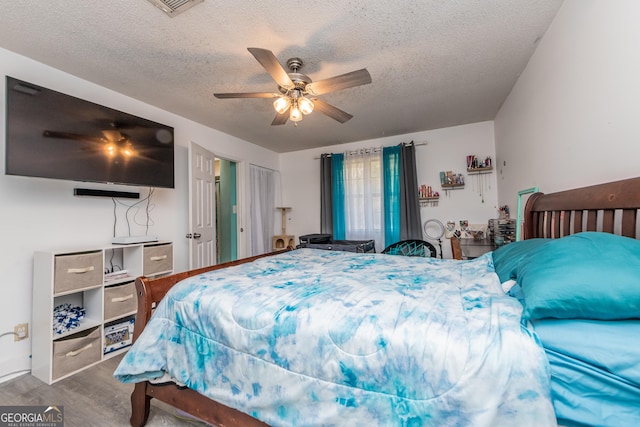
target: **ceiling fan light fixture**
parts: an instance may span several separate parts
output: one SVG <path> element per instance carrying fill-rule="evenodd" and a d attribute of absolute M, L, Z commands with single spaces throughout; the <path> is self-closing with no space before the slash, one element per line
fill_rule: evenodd
<path fill-rule="evenodd" d="M 273 102 L 274 107 L 278 114 L 282 114 L 287 111 L 288 108 L 290 107 L 291 103 L 290 99 L 287 97 L 279 97 Z"/>
<path fill-rule="evenodd" d="M 293 104 L 290 110 L 290 115 L 289 119 L 293 122 L 297 122 L 302 120 L 302 113 L 297 104 Z"/>
<path fill-rule="evenodd" d="M 305 97 L 302 97 L 298 99 L 298 104 L 299 108 L 303 114 L 307 115 L 311 113 L 313 111 L 314 107 L 314 106 L 313 102 L 309 99 Z"/>

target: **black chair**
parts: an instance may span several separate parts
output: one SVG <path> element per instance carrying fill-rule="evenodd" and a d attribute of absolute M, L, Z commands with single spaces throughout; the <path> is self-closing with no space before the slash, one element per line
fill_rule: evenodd
<path fill-rule="evenodd" d="M 437 252 L 435 247 L 431 243 L 421 240 L 412 239 L 396 242 L 386 247 L 381 253 L 392 255 L 414 256 L 429 257 L 437 257 Z"/>

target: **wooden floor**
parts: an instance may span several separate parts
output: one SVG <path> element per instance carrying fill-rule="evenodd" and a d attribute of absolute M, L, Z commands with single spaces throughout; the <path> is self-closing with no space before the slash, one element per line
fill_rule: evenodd
<path fill-rule="evenodd" d="M 110 359 L 79 373 L 50 385 L 28 374 L 0 384 L 0 405 L 59 405 L 64 407 L 64 427 L 110 427 L 129 426 L 130 408 L 130 395 L 134 385 L 119 383 L 112 375 L 122 356 Z M 158 401 L 152 400 L 149 419 L 146 425 L 150 427 L 198 426 L 205 427 L 206 424 L 196 421 L 180 419 L 175 416 L 175 410 L 170 406 Z"/>

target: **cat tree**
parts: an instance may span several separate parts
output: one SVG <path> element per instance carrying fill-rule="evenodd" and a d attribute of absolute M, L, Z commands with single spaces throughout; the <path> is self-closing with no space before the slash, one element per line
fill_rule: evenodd
<path fill-rule="evenodd" d="M 286 230 L 286 212 L 292 208 L 288 207 L 278 207 L 275 209 L 281 210 L 282 218 L 282 234 L 273 236 L 273 249 L 276 250 L 284 249 L 288 247 L 295 248 L 295 236 L 291 235 L 287 235 Z"/>

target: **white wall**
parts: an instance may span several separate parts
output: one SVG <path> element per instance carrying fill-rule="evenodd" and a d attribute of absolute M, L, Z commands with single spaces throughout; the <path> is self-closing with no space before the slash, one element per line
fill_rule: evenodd
<path fill-rule="evenodd" d="M 640 99 L 640 2 L 633 0 L 566 0 L 508 98 L 495 118 L 496 149 L 499 165 L 507 165 L 500 168 L 498 186 L 500 203 L 514 204 L 519 190 L 536 186 L 545 193 L 632 177 L 640 175 L 640 121 L 638 117 L 638 103 Z"/>
<path fill-rule="evenodd" d="M 193 141 L 222 157 L 239 162 L 240 186 L 239 203 L 247 203 L 248 164 L 252 163 L 272 169 L 279 169 L 278 154 L 267 150 L 93 84 L 0 48 L 0 74 L 3 80 L 0 87 L 0 142 L 0 162 L 3 166 L 0 176 L 0 235 L 3 239 L 0 248 L 0 334 L 13 331 L 14 325 L 31 322 L 32 257 L 35 250 L 100 247 L 109 243 L 113 233 L 113 204 L 110 198 L 73 197 L 73 187 L 147 192 L 146 188 L 92 184 L 4 175 L 5 105 L 5 74 L 14 77 L 171 126 L 175 128 L 176 190 L 157 189 L 153 197 L 152 224 L 149 234 L 174 242 L 176 272 L 188 269 L 188 240 L 184 237 L 188 230 L 188 145 Z M 12 334 L 0 338 L 0 382 L 9 378 L 5 374 L 30 368 L 31 339 L 14 342 Z M 246 209 L 239 211 L 239 226 L 246 226 Z M 246 248 L 246 240 L 240 233 L 239 252 Z M 134 227 L 132 235 L 144 234 L 144 228 Z"/>
<path fill-rule="evenodd" d="M 473 154 L 483 158 L 487 156 L 494 158 L 494 144 L 493 121 L 467 125 L 346 144 L 294 152 L 281 155 L 281 165 L 283 192 L 284 196 L 283 205 L 292 207 L 288 214 L 287 232 L 296 236 L 296 242 L 299 235 L 320 233 L 320 165 L 319 156 L 323 153 L 342 152 L 359 148 L 387 146 L 413 141 L 417 144 L 427 142 L 426 146 L 416 146 L 416 159 L 419 184 L 431 185 L 435 191 L 440 191 L 440 199 L 437 206 L 421 208 L 422 224 L 429 219 L 437 219 L 446 224 L 448 220 L 458 221 L 465 218 L 470 223 L 486 224 L 490 218 L 495 218 L 497 202 L 496 173 L 486 175 L 487 180 L 484 195 L 484 204 L 480 195 L 480 187 L 472 177 L 466 175 L 466 156 Z M 452 190 L 447 194 L 441 190 L 439 172 L 448 170 L 464 174 L 467 179 L 464 189 Z M 443 251 L 445 259 L 451 257 L 450 241 L 443 239 Z M 375 248 L 379 251 L 385 248 Z"/>

